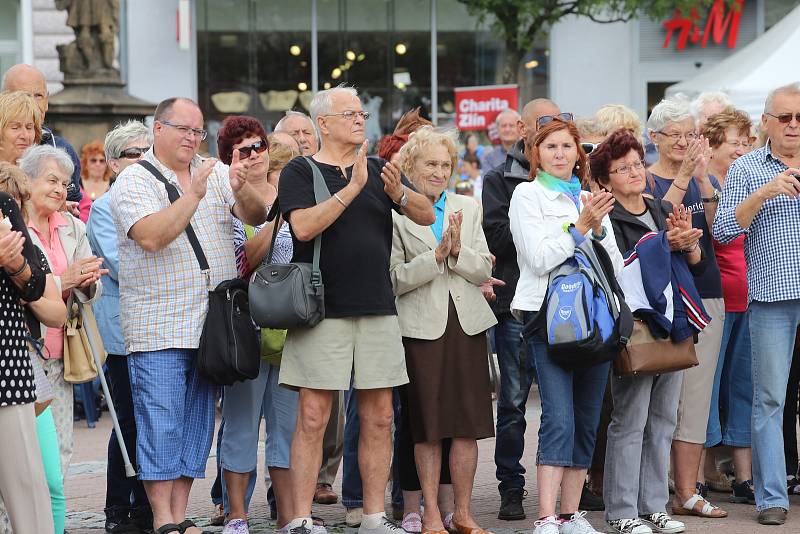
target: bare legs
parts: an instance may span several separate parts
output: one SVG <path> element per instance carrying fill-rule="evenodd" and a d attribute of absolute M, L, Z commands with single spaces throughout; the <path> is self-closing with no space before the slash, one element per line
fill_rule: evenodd
<path fill-rule="evenodd" d="M 539 517 L 556 516 L 556 503 L 560 488 L 561 494 L 561 513 L 575 513 L 578 509 L 581 495 L 587 472 L 586 468 L 568 468 L 555 466 L 539 465 L 537 469 L 537 479 L 539 491 Z"/>

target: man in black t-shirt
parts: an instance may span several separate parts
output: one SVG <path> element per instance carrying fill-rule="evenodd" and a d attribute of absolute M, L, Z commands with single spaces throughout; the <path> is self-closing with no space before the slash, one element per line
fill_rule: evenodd
<path fill-rule="evenodd" d="M 349 389 L 351 380 L 358 393 L 360 429 L 359 452 L 364 502 L 360 534 L 395 534 L 396 528 L 384 515 L 384 497 L 391 455 L 392 387 L 408 383 L 404 354 L 389 273 L 392 232 L 392 208 L 421 225 L 430 225 L 436 220 L 429 200 L 414 191 L 395 166 L 380 159 L 366 158 L 365 124 L 368 117 L 354 89 L 342 86 L 317 93 L 309 108 L 321 138 L 321 150 L 310 160 L 297 157 L 282 170 L 279 191 L 280 208 L 292 229 L 295 262 L 312 262 L 315 236 L 321 235 L 320 268 L 325 289 L 325 319 L 315 327 L 289 330 L 283 352 L 279 383 L 300 390 L 297 426 L 293 437 L 291 460 L 295 517 L 286 527 L 298 534 L 311 534 L 311 506 L 321 462 L 321 447 L 334 392 Z M 332 196 L 317 206 L 315 202 L 312 165 L 318 167 Z"/>

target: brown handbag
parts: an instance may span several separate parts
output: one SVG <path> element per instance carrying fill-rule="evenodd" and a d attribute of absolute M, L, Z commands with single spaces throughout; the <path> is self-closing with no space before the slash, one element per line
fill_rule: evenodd
<path fill-rule="evenodd" d="M 695 351 L 693 338 L 691 337 L 677 343 L 668 338 L 664 339 L 655 338 L 643 321 L 636 319 L 629 342 L 614 361 L 613 368 L 615 376 L 650 375 L 672 372 L 687 369 L 698 365 L 698 361 Z"/>
<path fill-rule="evenodd" d="M 98 376 L 99 372 L 94 356 L 93 350 L 97 351 L 101 365 L 106 361 L 106 354 L 91 306 L 87 304 L 79 305 L 71 295 L 67 304 L 68 316 L 65 326 L 63 362 L 64 368 L 64 379 L 66 383 L 78 384 L 92 381 Z"/>

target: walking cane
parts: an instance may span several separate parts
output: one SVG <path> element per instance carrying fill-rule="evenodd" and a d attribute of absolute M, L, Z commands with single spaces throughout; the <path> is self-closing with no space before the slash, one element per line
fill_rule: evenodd
<path fill-rule="evenodd" d="M 98 372 L 102 387 L 107 403 L 109 409 L 109 413 L 112 419 L 114 431 L 124 460 L 126 477 L 136 477 L 136 471 L 130 461 L 128 453 L 119 424 L 118 419 L 104 373 L 99 351 L 96 342 L 93 329 L 87 328 L 86 332 L 91 350 Z M 84 304 L 77 299 L 76 300 L 82 315 Z"/>

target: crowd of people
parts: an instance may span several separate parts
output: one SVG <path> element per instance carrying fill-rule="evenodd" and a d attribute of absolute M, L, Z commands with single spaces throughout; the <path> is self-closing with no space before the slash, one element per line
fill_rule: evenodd
<path fill-rule="evenodd" d="M 64 533 L 66 503 L 63 480 L 72 454 L 73 392 L 64 360 L 69 317 L 85 307 L 93 311 L 107 357 L 105 366 L 121 434 L 137 477 L 127 477 L 125 456 L 113 434 L 108 441 L 106 532 L 200 533 L 186 512 L 194 479 L 204 477 L 215 431 L 217 402 L 221 403 L 213 519 L 228 534 L 245 534 L 256 480 L 261 418 L 266 422 L 265 464 L 270 508 L 281 534 L 325 534 L 324 522 L 312 515 L 312 505 L 339 502 L 332 486 L 341 462 L 346 523 L 364 534 L 488 534 L 471 512 L 480 439 L 494 437 L 499 520 L 525 520 L 526 473 L 523 467 L 528 393 L 535 382 L 542 404 L 536 458 L 537 534 L 590 534 L 609 528 L 622 534 L 679 533 L 687 528 L 676 516 L 724 518 L 729 512 L 709 500 L 709 488 L 728 492 L 730 503 L 755 505 L 761 525 L 780 525 L 788 518 L 789 494 L 800 494 L 796 439 L 800 358 L 794 344 L 800 320 L 800 287 L 792 268 L 800 254 L 800 82 L 772 90 L 758 125 L 719 93 L 666 98 L 653 108 L 645 124 L 626 106 L 608 105 L 582 120 L 545 98 L 497 115 L 500 146 L 482 152 L 474 139 L 460 153 L 455 133 L 435 127 L 416 110 L 406 113 L 371 158 L 365 136 L 366 113 L 355 88 L 341 86 L 316 93 L 307 114 L 289 111 L 271 133 L 253 116 L 228 116 L 217 134 L 217 159 L 199 154 L 207 134 L 199 105 L 187 98 L 168 98 L 155 107 L 152 128 L 130 120 L 78 152 L 44 126 L 48 95 L 43 75 L 32 67 L 18 64 L 5 73 L 0 100 L 0 421 L 10 437 L 0 447 L 0 488 L 7 532 Z M 553 358 L 550 338 L 535 326 L 548 311 L 549 280 L 585 239 L 605 255 L 637 323 L 665 346 L 692 352 L 698 364 L 673 372 L 620 374 L 610 361 L 572 368 Z M 226 279 L 247 278 L 263 264 L 312 263 L 319 240 L 319 267 L 324 285 L 324 319 L 313 327 L 261 330 L 257 377 L 218 388 L 198 371 L 198 352 L 211 290 Z M 482 168 L 480 194 L 453 187 L 453 175 L 474 175 Z M 500 363 L 495 416 L 487 353 Z M 208 265 L 201 269 L 187 227 L 193 228 Z M 605 526 L 589 524 L 586 510 L 604 510 Z M 385 491 L 391 482 L 392 518 L 385 511 Z M 315 181 L 327 186 L 327 200 L 318 201 Z"/>

